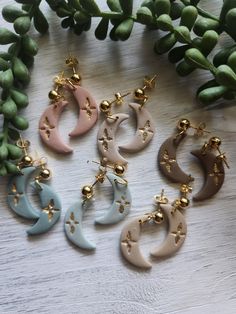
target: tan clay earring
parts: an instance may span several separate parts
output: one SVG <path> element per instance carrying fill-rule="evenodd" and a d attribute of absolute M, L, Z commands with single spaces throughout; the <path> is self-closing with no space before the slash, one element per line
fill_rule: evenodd
<path fill-rule="evenodd" d="M 158 153 L 158 165 L 160 170 L 164 176 L 168 178 L 171 182 L 176 183 L 183 183 L 187 184 L 195 179 L 191 177 L 192 176 L 185 173 L 179 166 L 176 157 L 176 152 L 178 147 L 180 143 L 186 136 L 189 129 L 194 129 L 195 131 L 194 135 L 201 136 L 205 133 L 211 133 L 205 130 L 206 126 L 203 122 L 196 127 L 191 124 L 189 120 L 184 118 L 179 121 L 177 127 L 178 133 L 165 140 L 161 146 Z"/>
<path fill-rule="evenodd" d="M 222 153 L 220 149 L 221 141 L 220 137 L 211 137 L 208 142 L 203 145 L 201 149 L 192 151 L 191 153 L 198 158 L 201 163 L 205 173 L 205 181 L 202 188 L 197 194 L 193 196 L 193 201 L 200 201 L 205 200 L 211 197 L 217 193 L 221 188 L 224 182 L 225 174 L 224 167 L 224 163 L 227 168 L 229 167 L 225 153 Z M 212 151 L 216 150 L 218 153 L 216 156 Z"/>
<path fill-rule="evenodd" d="M 190 202 L 187 196 L 192 190 L 191 186 L 183 184 L 180 189 L 181 196 L 172 203 L 170 203 L 164 194 L 164 189 L 160 196 L 155 196 L 155 205 L 156 207 L 154 211 L 137 218 L 126 225 L 123 229 L 121 234 L 120 243 L 121 252 L 126 260 L 135 266 L 143 268 L 151 268 L 152 264 L 144 258 L 140 250 L 139 243 L 142 227 L 146 224 L 154 223 L 157 224 L 161 224 L 166 219 L 169 225 L 167 236 L 162 245 L 158 248 L 151 250 L 150 254 L 155 257 L 165 257 L 173 254 L 178 251 L 183 244 L 187 233 L 187 227 L 185 219 L 181 211 L 187 207 Z"/>

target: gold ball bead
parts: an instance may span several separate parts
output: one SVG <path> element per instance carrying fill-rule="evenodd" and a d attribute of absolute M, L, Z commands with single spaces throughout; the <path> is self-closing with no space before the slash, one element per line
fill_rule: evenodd
<path fill-rule="evenodd" d="M 221 144 L 221 139 L 218 137 L 212 137 L 211 139 L 210 137 L 209 143 L 212 148 L 216 148 L 217 149 Z"/>
<path fill-rule="evenodd" d="M 54 90 L 51 90 L 48 95 L 49 99 L 54 100 L 58 98 L 59 96 L 58 92 Z"/>
<path fill-rule="evenodd" d="M 154 216 L 154 222 L 158 224 L 162 223 L 164 220 L 164 216 L 162 212 L 157 212 Z"/>
<path fill-rule="evenodd" d="M 21 161 L 25 166 L 29 166 L 32 165 L 33 161 L 32 157 L 28 156 L 30 155 L 26 155 L 22 157 Z"/>
<path fill-rule="evenodd" d="M 79 74 L 74 73 L 71 77 L 71 79 L 74 83 L 79 84 L 81 80 L 81 78 Z"/>
<path fill-rule="evenodd" d="M 100 110 L 105 113 L 109 112 L 111 108 L 111 103 L 109 101 L 105 100 L 103 100 L 100 104 Z"/>
<path fill-rule="evenodd" d="M 46 180 L 50 178 L 51 174 L 51 171 L 49 169 L 45 168 L 46 169 L 42 169 L 39 174 L 40 177 Z"/>
<path fill-rule="evenodd" d="M 185 197 L 181 197 L 179 201 L 180 206 L 184 208 L 185 207 L 189 206 L 190 201 L 189 200 L 189 199 Z"/>
<path fill-rule="evenodd" d="M 140 99 L 144 99 L 146 97 L 145 92 L 142 88 L 137 88 L 136 90 L 135 88 L 134 94 L 135 98 Z"/>
<path fill-rule="evenodd" d="M 124 166 L 120 165 L 115 165 L 114 170 L 117 175 L 123 175 L 124 174 L 125 170 Z"/>
<path fill-rule="evenodd" d="M 187 130 L 190 126 L 191 125 L 189 120 L 184 118 L 185 119 L 181 119 L 178 123 L 178 129 L 183 130 Z"/>
<path fill-rule="evenodd" d="M 82 195 L 88 199 L 92 197 L 93 195 L 93 187 L 90 185 L 86 185 L 82 187 Z"/>

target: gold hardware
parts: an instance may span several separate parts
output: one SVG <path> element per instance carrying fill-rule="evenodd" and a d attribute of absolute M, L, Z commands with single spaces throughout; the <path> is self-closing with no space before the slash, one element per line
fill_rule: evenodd
<path fill-rule="evenodd" d="M 177 135 L 176 137 L 183 134 L 187 132 L 187 130 L 191 128 L 195 130 L 195 132 L 194 134 L 198 136 L 202 136 L 205 133 L 211 133 L 207 130 L 205 130 L 206 126 L 206 124 L 205 123 L 201 123 L 197 126 L 192 125 L 188 119 L 184 118 L 180 120 L 177 125 L 177 129 L 180 131 Z"/>
<path fill-rule="evenodd" d="M 157 75 L 155 75 L 151 78 L 150 78 L 146 76 L 144 79 L 144 83 L 143 87 L 139 88 L 136 88 L 134 91 L 134 98 L 139 101 L 140 101 L 140 108 L 142 108 L 144 104 L 145 104 L 148 99 L 148 97 L 145 92 L 148 89 L 153 89 L 155 86 Z"/>
<path fill-rule="evenodd" d="M 220 150 L 220 146 L 222 142 L 220 138 L 216 136 L 212 137 L 211 137 L 208 142 L 205 142 L 201 150 L 202 154 L 205 154 L 207 150 L 218 150 L 216 151 L 220 154 L 219 155 L 215 157 L 220 161 L 224 162 L 224 163 L 228 169 L 230 168 L 228 163 L 227 160 L 226 154 L 224 153 Z"/>
<path fill-rule="evenodd" d="M 101 111 L 105 114 L 108 119 L 117 120 L 117 117 L 112 117 L 111 111 L 113 103 L 114 104 L 119 105 L 123 104 L 124 98 L 130 94 L 130 92 L 123 94 L 122 94 L 118 92 L 114 94 L 115 98 L 115 99 L 111 101 L 105 100 L 102 101 L 99 106 Z"/>
<path fill-rule="evenodd" d="M 30 143 L 29 141 L 22 138 L 20 134 L 20 138 L 17 140 L 16 145 L 20 148 L 22 149 L 24 155 L 23 156 L 20 160 L 17 165 L 18 169 L 21 170 L 22 168 L 31 166 L 33 163 L 33 159 L 28 153 L 28 148 L 29 150 Z"/>
<path fill-rule="evenodd" d="M 77 68 L 79 63 L 77 58 L 72 56 L 71 56 L 67 58 L 65 62 L 68 67 L 71 68 L 73 73 L 69 80 L 71 81 L 71 84 L 75 83 L 73 84 L 77 85 L 80 84 L 81 78 L 81 77 L 77 72 Z"/>
<path fill-rule="evenodd" d="M 49 91 L 48 95 L 49 99 L 53 102 L 57 101 L 65 96 L 59 92 L 59 88 L 60 90 L 62 86 L 63 88 L 63 84 L 65 80 L 64 77 L 64 72 L 61 72 L 59 75 L 54 78 L 54 86 L 55 86 L 53 90 Z"/>

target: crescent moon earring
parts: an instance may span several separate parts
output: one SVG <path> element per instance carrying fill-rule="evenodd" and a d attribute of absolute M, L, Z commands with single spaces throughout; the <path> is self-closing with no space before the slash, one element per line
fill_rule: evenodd
<path fill-rule="evenodd" d="M 221 188 L 224 182 L 225 175 L 224 166 L 229 167 L 225 153 L 222 153 L 220 149 L 221 141 L 220 137 L 211 137 L 209 141 L 205 143 L 201 149 L 192 151 L 191 153 L 198 158 L 201 163 L 205 173 L 205 181 L 202 188 L 197 194 L 193 196 L 193 201 L 200 201 L 205 200 L 211 197 L 217 193 Z M 216 150 L 218 153 L 216 156 L 212 151 Z"/>
<path fill-rule="evenodd" d="M 52 150 L 57 153 L 66 154 L 73 152 L 72 148 L 65 144 L 62 140 L 58 130 L 58 124 L 60 116 L 65 108 L 68 104 L 63 95 L 58 91 L 63 85 L 63 75 L 59 75 L 54 79 L 55 84 L 55 88 L 49 92 L 49 98 L 51 101 L 51 103 L 46 109 L 41 116 L 39 122 L 39 132 L 42 142 L 46 145 Z"/>
<path fill-rule="evenodd" d="M 153 137 L 155 132 L 155 125 L 151 115 L 145 107 L 148 97 L 146 94 L 146 89 L 153 89 L 155 86 L 155 82 L 157 75 L 150 79 L 147 76 L 144 80 L 144 84 L 142 88 L 135 89 L 134 93 L 134 97 L 139 103 L 130 103 L 129 106 L 134 112 L 137 119 L 137 123 L 136 132 L 134 137 L 128 144 L 118 147 L 123 151 L 130 153 L 134 153 L 139 151 L 145 148 L 149 144 Z"/>
<path fill-rule="evenodd" d="M 115 142 L 115 134 L 121 122 L 128 119 L 129 115 L 122 113 L 118 113 L 112 114 L 111 111 L 113 104 L 119 105 L 123 103 L 123 98 L 131 93 L 127 93 L 123 95 L 119 93 L 115 93 L 115 99 L 111 101 L 103 100 L 100 104 L 100 108 L 101 112 L 103 112 L 105 116 L 105 120 L 101 124 L 98 131 L 97 137 L 97 141 L 98 149 L 101 154 L 103 158 L 105 158 L 113 164 L 127 165 L 127 161 L 119 154 L 118 148 Z"/>
<path fill-rule="evenodd" d="M 102 160 L 99 164 L 100 164 L 99 170 L 95 178 L 95 182 L 90 185 L 86 185 L 82 187 L 82 200 L 75 203 L 67 210 L 65 217 L 64 224 L 65 233 L 67 237 L 72 243 L 81 248 L 88 250 L 92 250 L 96 248 L 95 244 L 89 241 L 84 234 L 82 225 L 82 221 L 84 213 L 87 209 L 90 202 L 94 195 L 94 186 L 98 183 L 103 183 L 107 177 L 112 185 L 114 192 L 114 199 L 112 204 L 107 211 L 105 215 L 100 216 L 95 219 L 95 223 L 105 225 L 113 224 L 117 223 L 125 218 L 128 214 L 130 210 L 131 204 L 131 195 L 128 186 L 128 182 L 122 176 L 125 170 L 124 166 L 116 164 L 117 165 L 109 165 L 106 160 Z M 115 173 L 109 173 L 106 168 L 112 168 Z"/>
<path fill-rule="evenodd" d="M 162 224 L 166 219 L 168 222 L 168 230 L 167 237 L 159 248 L 152 249 L 150 253 L 153 257 L 166 257 L 175 253 L 180 249 L 184 242 L 187 232 L 187 227 L 185 219 L 181 211 L 189 205 L 188 193 L 193 189 L 188 185 L 183 184 L 180 189 L 181 197 L 170 204 L 164 193 L 163 189 L 160 196 L 155 196 L 155 210 L 152 212 L 136 218 L 125 226 L 122 231 L 120 241 L 120 248 L 123 256 L 128 262 L 137 267 L 149 269 L 153 266 L 149 261 L 144 258 L 140 250 L 139 241 L 143 226 L 149 224 Z"/>
<path fill-rule="evenodd" d="M 164 176 L 174 183 L 187 184 L 195 179 L 191 175 L 187 174 L 182 170 L 178 164 L 176 157 L 177 149 L 180 143 L 186 136 L 189 129 L 194 129 L 194 135 L 201 136 L 205 133 L 211 133 L 205 129 L 206 127 L 204 123 L 200 123 L 197 127 L 193 126 L 188 119 L 183 118 L 178 122 L 177 127 L 177 133 L 164 141 L 159 150 L 158 155 L 158 165 L 160 170 Z"/>
<path fill-rule="evenodd" d="M 29 156 L 27 151 L 30 144 L 29 141 L 21 139 L 16 144 L 23 149 L 24 155 L 18 164 L 18 167 L 20 172 L 18 175 L 14 175 L 9 181 L 7 199 L 9 207 L 17 214 L 22 217 L 29 219 L 37 219 L 36 223 L 26 232 L 30 235 L 39 234 L 47 232 L 59 219 L 61 211 L 61 204 L 57 195 L 52 188 L 41 182 L 47 180 L 51 177 L 51 171 L 46 166 L 46 161 L 44 157 L 37 161 L 33 161 L 33 157 Z M 27 182 L 33 173 L 37 173 L 32 183 L 31 184 L 36 192 L 39 196 L 42 209 L 35 209 L 30 203 L 26 194 L 26 190 Z"/>
<path fill-rule="evenodd" d="M 81 80 L 81 76 L 77 73 L 77 69 L 78 61 L 75 57 L 70 57 L 66 59 L 66 65 L 71 69 L 73 73 L 71 77 L 64 80 L 64 85 L 73 95 L 78 105 L 79 110 L 79 114 L 77 122 L 75 127 L 69 134 L 70 137 L 77 137 L 86 133 L 96 124 L 98 117 L 98 110 L 97 105 L 95 100 L 88 90 L 80 86 Z"/>

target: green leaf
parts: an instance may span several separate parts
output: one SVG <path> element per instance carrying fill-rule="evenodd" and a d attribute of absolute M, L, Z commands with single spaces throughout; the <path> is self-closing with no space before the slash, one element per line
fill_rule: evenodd
<path fill-rule="evenodd" d="M 7 174 L 7 170 L 5 166 L 4 165 L 0 165 L 0 176 L 6 176 Z"/>
<path fill-rule="evenodd" d="M 149 8 L 145 7 L 140 7 L 137 12 L 137 20 L 141 23 L 145 25 L 151 24 L 153 22 L 153 18 L 152 13 Z"/>
<path fill-rule="evenodd" d="M 31 25 L 31 21 L 29 16 L 21 16 L 23 17 L 18 17 L 14 22 L 14 28 L 16 32 L 17 33 L 21 35 L 22 35 L 26 34 L 29 30 Z"/>
<path fill-rule="evenodd" d="M 232 46 L 223 48 L 214 56 L 213 60 L 213 64 L 217 67 L 222 64 L 226 64 L 229 57 L 235 50 L 236 52 L 236 45 L 234 45 Z"/>
<path fill-rule="evenodd" d="M 107 0 L 107 4 L 111 11 L 116 12 L 122 12 L 122 10 L 119 0 Z"/>
<path fill-rule="evenodd" d="M 90 18 L 89 16 L 84 13 L 80 11 L 77 11 L 74 15 L 74 19 L 78 25 L 82 25 L 87 22 Z"/>
<path fill-rule="evenodd" d="M 209 30 L 213 30 L 218 31 L 220 26 L 219 22 L 215 20 L 207 18 L 201 17 L 200 18 L 199 17 L 194 25 L 193 30 L 197 36 L 203 36 L 205 32 Z"/>
<path fill-rule="evenodd" d="M 176 71 L 179 75 L 183 77 L 188 75 L 192 73 L 195 69 L 195 67 L 190 65 L 185 61 L 184 60 L 180 62 L 179 62 L 177 66 L 176 67 Z"/>
<path fill-rule="evenodd" d="M 2 45 L 9 44 L 18 40 L 18 36 L 12 32 L 5 28 L 1 27 L 0 28 L 0 44 Z"/>
<path fill-rule="evenodd" d="M 146 7 L 150 9 L 154 16 L 155 10 L 155 5 L 153 1 L 154 0 L 145 0 L 141 3 L 141 7 Z"/>
<path fill-rule="evenodd" d="M 100 10 L 98 6 L 94 0 L 80 0 L 80 3 L 83 8 L 91 14 L 94 15 L 96 15 L 100 13 Z"/>
<path fill-rule="evenodd" d="M 16 79 L 26 84 L 29 83 L 30 79 L 30 75 L 28 69 L 22 61 L 18 58 L 14 58 L 13 61 L 13 73 Z"/>
<path fill-rule="evenodd" d="M 199 50 L 195 48 L 190 48 L 192 49 L 188 49 L 185 54 L 185 60 L 188 64 L 197 68 L 198 68 L 206 70 L 210 70 L 212 66 L 211 65 L 209 61 L 207 59 Z"/>
<path fill-rule="evenodd" d="M 8 135 L 13 141 L 17 141 L 20 137 L 20 135 L 18 131 L 14 129 L 10 128 L 8 128 Z"/>
<path fill-rule="evenodd" d="M 214 102 L 222 97 L 228 89 L 226 86 L 214 86 L 216 87 L 211 87 L 203 90 L 198 94 L 198 98 L 203 104 L 208 105 Z"/>
<path fill-rule="evenodd" d="M 12 98 L 16 104 L 19 109 L 24 108 L 28 105 L 29 99 L 28 101 L 28 96 L 24 93 L 23 92 L 16 89 L 11 89 L 10 92 L 10 94 Z"/>
<path fill-rule="evenodd" d="M 13 163 L 8 161 L 4 161 L 4 163 L 9 174 L 18 174 L 20 171 L 18 167 L 14 164 Z"/>
<path fill-rule="evenodd" d="M 34 14 L 33 20 L 35 29 L 39 32 L 39 33 L 44 34 L 48 31 L 49 25 L 46 18 L 43 13 L 40 9 L 37 9 Z"/>
<path fill-rule="evenodd" d="M 185 26 L 190 30 L 191 30 L 197 18 L 198 14 L 198 10 L 193 6 L 186 6 L 183 10 L 181 16 L 181 18 L 180 25 Z"/>
<path fill-rule="evenodd" d="M 202 38 L 200 48 L 202 53 L 206 56 L 213 50 L 218 42 L 219 37 L 218 33 L 212 30 L 210 30 L 205 32 Z"/>
<path fill-rule="evenodd" d="M 22 152 L 21 148 L 17 147 L 16 145 L 8 144 L 7 145 L 8 152 L 10 159 L 14 160 L 18 159 L 22 156 Z"/>
<path fill-rule="evenodd" d="M 234 38 L 235 41 L 236 39 L 236 8 L 232 9 L 226 14 L 226 22 L 228 29 L 229 34 Z M 236 2 L 235 5 L 236 7 Z"/>
<path fill-rule="evenodd" d="M 104 40 L 106 38 L 108 30 L 109 21 L 110 20 L 106 18 L 102 18 L 97 27 L 95 31 L 95 35 L 97 39 L 102 40 Z"/>
<path fill-rule="evenodd" d="M 16 116 L 17 112 L 17 107 L 15 103 L 11 98 L 10 96 L 3 104 L 2 107 L 2 113 L 3 113 L 5 118 L 7 119 L 11 119 Z"/>
<path fill-rule="evenodd" d="M 180 27 L 176 27 L 174 30 L 177 40 L 181 43 L 186 43 L 190 44 L 191 42 L 191 38 L 189 29 L 185 26 L 178 26 Z"/>
<path fill-rule="evenodd" d="M 8 150 L 6 145 L 4 144 L 3 143 L 0 147 L 0 160 L 2 161 L 6 159 L 7 159 L 8 155 Z"/>
<path fill-rule="evenodd" d="M 8 6 L 4 6 L 2 10 L 2 15 L 4 19 L 8 22 L 12 23 L 16 20 L 15 19 L 24 15 L 28 13 L 18 8 L 13 5 L 6 5 Z"/>
<path fill-rule="evenodd" d="M 169 15 L 165 14 L 163 14 L 159 16 L 156 21 L 158 28 L 159 28 L 164 31 L 171 31 L 173 30 L 173 26 L 172 21 Z"/>
<path fill-rule="evenodd" d="M 232 69 L 227 65 L 220 65 L 217 69 L 216 74 L 216 78 L 217 82 L 221 85 L 226 86 L 232 89 L 236 90 L 236 75 Z"/>
<path fill-rule="evenodd" d="M 26 35 L 22 37 L 22 46 L 25 54 L 32 56 L 35 56 L 37 54 L 38 50 L 38 46 L 36 42 L 32 38 L 27 35 Z"/>
<path fill-rule="evenodd" d="M 5 71 L 0 74 L 0 86 L 4 89 L 8 89 L 13 85 L 14 77 L 13 79 L 13 74 L 11 69 L 9 69 Z"/>
<path fill-rule="evenodd" d="M 157 54 L 161 54 L 165 53 L 171 49 L 175 44 L 176 43 L 176 39 L 175 34 L 171 33 L 169 33 L 160 39 L 155 43 L 154 50 Z"/>
<path fill-rule="evenodd" d="M 26 130 L 28 127 L 28 122 L 26 118 L 22 116 L 15 116 L 12 120 L 11 118 L 11 122 L 14 127 L 20 130 Z"/>
<path fill-rule="evenodd" d="M 171 50 L 168 55 L 168 58 L 171 63 L 176 63 L 183 59 L 185 55 L 186 50 L 189 49 L 190 46 L 188 45 L 181 45 L 183 46 L 176 47 Z"/>
<path fill-rule="evenodd" d="M 177 3 L 173 2 L 171 5 L 170 14 L 170 18 L 171 16 L 172 20 L 176 20 L 177 19 L 181 16 L 182 12 L 185 7 L 183 3 Z"/>
<path fill-rule="evenodd" d="M 232 70 L 236 73 L 236 52 L 233 52 L 229 57 L 227 61 L 228 66 L 230 66 Z"/>
<path fill-rule="evenodd" d="M 218 86 L 218 84 L 215 79 L 212 79 L 205 83 L 200 86 L 197 91 L 197 95 L 202 91 L 208 88 Z"/>
<path fill-rule="evenodd" d="M 159 16 L 163 14 L 169 14 L 170 12 L 171 5 L 169 0 L 155 0 L 155 12 L 157 16 Z"/>
<path fill-rule="evenodd" d="M 230 10 L 235 8 L 236 6 L 236 0 L 224 0 L 223 3 L 222 10 L 221 8 L 220 20 L 222 24 L 225 22 L 226 15 Z"/>
<path fill-rule="evenodd" d="M 117 38 L 123 41 L 128 39 L 130 37 L 132 30 L 134 22 L 132 18 L 128 18 L 128 19 L 123 20 L 117 27 L 115 31 L 115 36 L 116 34 Z"/>
<path fill-rule="evenodd" d="M 0 56 L 0 71 L 4 71 L 8 69 L 9 69 L 10 66 L 8 62 L 2 58 Z"/>
<path fill-rule="evenodd" d="M 119 0 L 122 11 L 127 15 L 131 15 L 132 14 L 133 6 L 133 0 Z"/>

